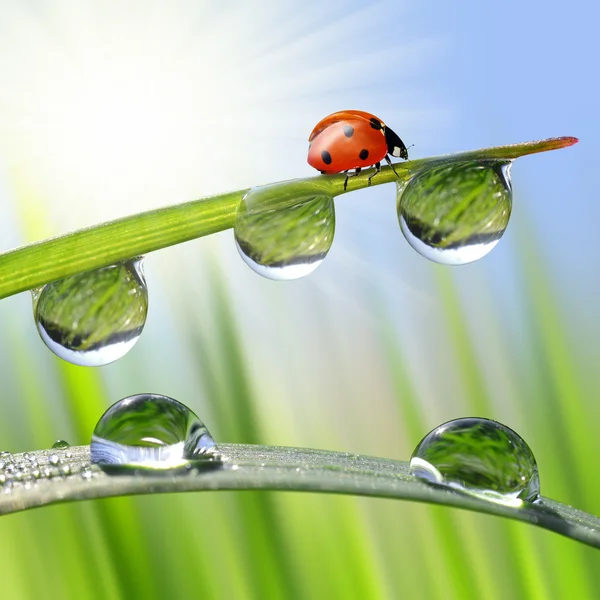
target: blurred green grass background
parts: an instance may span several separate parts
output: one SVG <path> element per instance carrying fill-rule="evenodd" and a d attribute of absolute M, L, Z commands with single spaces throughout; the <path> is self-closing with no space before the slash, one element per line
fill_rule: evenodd
<path fill-rule="evenodd" d="M 422 334 L 419 351 L 430 355 L 432 369 L 413 370 L 395 327 L 398 319 L 384 299 L 363 283 L 343 286 L 355 296 L 331 308 L 328 295 L 314 293 L 311 306 L 299 307 L 292 287 L 258 280 L 257 286 L 274 292 L 238 294 L 227 281 L 216 254 L 196 270 L 195 281 L 167 288 L 153 277 L 153 262 L 178 260 L 189 273 L 197 257 L 185 247 L 147 258 L 152 309 L 140 345 L 113 367 L 93 370 L 60 363 L 37 340 L 26 297 L 15 297 L 2 302 L 3 378 L 5 397 L 12 398 L 11 419 L 1 421 L 2 446 L 15 452 L 50 446 L 56 437 L 87 444 L 98 416 L 117 398 L 139 391 L 165 392 L 187 403 L 206 421 L 217 440 L 317 447 L 408 459 L 413 447 L 429 429 L 447 419 L 467 415 L 489 416 L 516 428 L 528 441 L 539 461 L 543 494 L 599 514 L 598 488 L 589 477 L 598 443 L 587 415 L 592 413 L 594 373 L 582 372 L 548 279 L 540 271 L 541 260 L 522 242 L 521 255 L 532 259 L 513 266 L 525 292 L 516 310 L 526 314 L 529 329 L 517 347 L 497 317 L 504 310 L 490 294 L 487 271 L 482 268 L 465 286 L 489 314 L 485 329 L 473 322 L 461 296 L 460 272 L 422 263 L 436 308 L 428 308 L 433 330 Z M 344 597 L 479 598 L 591 598 L 598 583 L 597 551 L 544 531 L 491 517 L 401 502 L 304 494 L 219 492 L 146 498 L 121 498 L 34 510 L 1 518 L 2 574 L 6 598 L 65 597 L 81 598 L 184 597 L 201 589 L 203 597 L 268 598 Z M 431 394 L 428 407 L 427 379 L 432 388 L 448 387 L 444 395 Z M 189 246 L 213 246 L 227 256 L 227 248 L 204 240 Z M 261 300 L 253 319 L 247 302 Z"/>
<path fill-rule="evenodd" d="M 329 256 L 313 275 L 295 283 L 263 281 L 241 262 L 230 231 L 156 253 L 145 260 L 151 303 L 146 328 L 136 347 L 121 361 L 95 371 L 66 365 L 49 353 L 37 336 L 27 293 L 0 301 L 1 448 L 15 452 L 48 447 L 60 437 L 74 444 L 88 443 L 97 418 L 118 398 L 145 391 L 169 395 L 187 404 L 204 420 L 217 440 L 320 448 L 406 459 L 424 434 L 443 421 L 467 415 L 498 419 L 521 434 L 537 456 L 543 494 L 600 515 L 600 489 L 593 475 L 600 442 L 595 432 L 600 384 L 597 306 L 598 285 L 595 186 L 594 92 L 584 73 L 592 18 L 576 12 L 550 14 L 540 2 L 503 8 L 519 12 L 512 24 L 523 41 L 511 67 L 512 84 L 522 91 L 518 107 L 507 113 L 504 73 L 508 50 L 496 7 L 470 3 L 463 13 L 438 5 L 435 17 L 409 4 L 382 1 L 375 10 L 390 16 L 373 29 L 373 9 L 354 2 L 287 4 L 265 12 L 255 2 L 217 9 L 207 3 L 177 1 L 169 11 L 157 3 L 132 2 L 125 8 L 102 8 L 93 3 L 40 3 L 33 8 L 9 0 L 0 7 L 3 88 L 0 97 L 0 215 L 3 249 L 144 208 L 311 173 L 305 163 L 306 135 L 321 116 L 342 108 L 360 108 L 380 114 L 420 156 L 557 135 L 586 135 L 575 149 L 519 160 L 514 167 L 515 203 L 510 229 L 490 256 L 471 266 L 453 269 L 427 263 L 403 241 L 395 216 L 393 186 L 354 193 L 336 203 L 336 238 Z M 600 583 L 598 552 L 545 531 L 492 517 L 403 502 L 294 493 L 222 492 L 104 500 L 34 510 L 0 518 L 0 570 L 3 597 L 10 598 L 357 598 L 594 598 Z M 570 26 L 578 35 L 539 54 L 544 32 Z M 564 87 L 556 87 L 556 69 L 562 73 Z"/>

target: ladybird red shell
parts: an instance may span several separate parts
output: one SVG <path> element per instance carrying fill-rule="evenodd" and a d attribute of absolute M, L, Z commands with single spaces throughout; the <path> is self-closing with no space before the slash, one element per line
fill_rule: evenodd
<path fill-rule="evenodd" d="M 310 142 L 322 131 L 329 126 L 340 121 L 351 120 L 363 120 L 374 124 L 378 123 L 378 128 L 383 130 L 385 126 L 383 122 L 375 116 L 370 113 L 364 111 L 350 110 L 344 110 L 329 115 L 317 123 L 310 135 L 308 141 Z"/>
<path fill-rule="evenodd" d="M 308 163 L 316 169 L 326 174 L 333 174 L 356 169 L 357 173 L 363 168 L 375 165 L 379 171 L 381 162 L 384 158 L 390 165 L 389 155 L 408 159 L 407 149 L 401 139 L 376 116 L 364 111 L 344 110 L 329 115 L 317 123 L 309 137 Z"/>
<path fill-rule="evenodd" d="M 314 137 L 310 145 L 308 156 L 308 163 L 321 172 L 333 174 L 353 169 L 369 167 L 381 161 L 388 153 L 387 143 L 383 131 L 372 128 L 367 120 L 349 119 L 335 122 L 328 125 Z"/>

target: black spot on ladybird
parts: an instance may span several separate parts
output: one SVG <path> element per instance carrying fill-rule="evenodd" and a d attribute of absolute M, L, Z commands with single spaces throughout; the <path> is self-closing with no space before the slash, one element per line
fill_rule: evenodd
<path fill-rule="evenodd" d="M 345 125 L 343 128 L 344 135 L 348 138 L 352 137 L 354 133 L 354 129 L 353 127 L 349 125 Z"/>
<path fill-rule="evenodd" d="M 362 149 L 359 154 L 359 158 L 362 160 L 366 160 L 367 159 L 369 155 L 369 151 L 366 149 Z"/>
<path fill-rule="evenodd" d="M 371 118 L 370 120 L 370 124 L 373 129 L 380 130 L 383 128 L 382 123 L 378 120 L 374 118 Z"/>
<path fill-rule="evenodd" d="M 331 164 L 332 160 L 332 158 L 329 152 L 325 150 L 324 149 L 321 153 L 321 157 L 324 163 L 328 165 Z"/>

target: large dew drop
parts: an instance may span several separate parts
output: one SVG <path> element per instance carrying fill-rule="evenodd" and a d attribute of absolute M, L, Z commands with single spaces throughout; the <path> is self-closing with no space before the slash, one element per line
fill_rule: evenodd
<path fill-rule="evenodd" d="M 40 336 L 49 349 L 62 359 L 81 366 L 102 366 L 121 358 L 133 347 L 140 336 L 145 323 L 148 306 L 148 293 L 143 273 L 141 259 L 135 259 L 96 270 L 78 274 L 49 284 L 40 289 L 33 290 L 34 317 Z"/>
<path fill-rule="evenodd" d="M 188 465 L 192 461 L 210 458 L 215 448 L 215 443 L 207 428 L 193 412 L 183 404 L 169 397 L 155 394 L 140 394 L 125 398 L 115 403 L 106 411 L 97 424 L 93 433 L 91 443 L 91 461 L 103 467 L 116 467 L 154 470 L 179 468 Z"/>
<path fill-rule="evenodd" d="M 276 184 L 252 189 L 244 197 L 238 209 L 234 229 L 236 244 L 242 258 L 255 272 L 267 278 L 277 280 L 292 280 L 308 275 L 318 267 L 324 259 L 332 245 L 335 227 L 335 216 L 333 200 L 331 197 L 309 193 L 299 196 L 286 191 L 290 186 Z"/>
<path fill-rule="evenodd" d="M 410 470 L 415 476 L 432 483 L 446 485 L 493 501 L 512 506 L 519 506 L 524 501 L 532 502 L 539 497 L 540 490 L 537 466 L 533 453 L 523 439 L 514 431 L 498 422 L 481 418 L 461 418 L 443 424 L 433 430 L 423 438 L 414 451 L 410 463 Z"/>
<path fill-rule="evenodd" d="M 510 162 L 496 161 L 447 162 L 419 173 L 407 183 L 399 182 L 397 203 L 398 217 L 403 234 L 414 249 L 429 260 L 448 265 L 462 265 L 478 260 L 491 251 L 504 233 L 509 221 L 512 205 L 512 191 L 510 177 Z"/>

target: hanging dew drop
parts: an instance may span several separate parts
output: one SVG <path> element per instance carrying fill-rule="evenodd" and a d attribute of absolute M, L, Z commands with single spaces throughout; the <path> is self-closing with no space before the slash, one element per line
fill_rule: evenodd
<path fill-rule="evenodd" d="M 494 248 L 506 230 L 512 209 L 512 188 L 510 178 L 511 161 L 452 161 L 427 169 L 413 177 L 408 183 L 397 182 L 397 207 L 400 226 L 405 237 L 414 249 L 429 260 L 446 265 L 463 265 L 480 259 Z"/>
<path fill-rule="evenodd" d="M 442 424 L 425 436 L 417 446 L 411 458 L 410 469 L 415 476 L 428 482 L 452 487 L 493 501 L 512 506 L 520 506 L 523 501 L 534 502 L 540 495 L 538 471 L 534 455 L 524 440 L 513 430 L 495 421 L 481 418 L 461 418 Z"/>
<path fill-rule="evenodd" d="M 180 468 L 189 465 L 191 461 L 214 461 L 216 457 L 214 440 L 201 420 L 185 405 L 169 397 L 155 394 L 140 394 L 125 398 L 112 405 L 104 414 L 96 425 L 91 442 L 91 462 L 99 465 L 104 468 L 131 468 L 147 470 Z"/>
<path fill-rule="evenodd" d="M 264 277 L 275 280 L 291 280 L 303 277 L 313 272 L 322 262 L 329 251 L 333 241 L 335 226 L 335 216 L 333 198 L 308 191 L 299 196 L 296 190 L 292 193 L 286 190 L 291 186 L 273 185 L 254 188 L 247 193 L 239 206 L 234 227 L 236 245 L 243 259 L 250 268 Z"/>
<path fill-rule="evenodd" d="M 133 347 L 140 336 L 145 323 L 148 306 L 148 295 L 142 267 L 142 259 L 136 259 L 79 274 L 49 284 L 40 289 L 32 290 L 35 322 L 40 335 L 46 346 L 60 358 L 79 366 L 100 366 L 108 364 L 122 357 Z"/>

